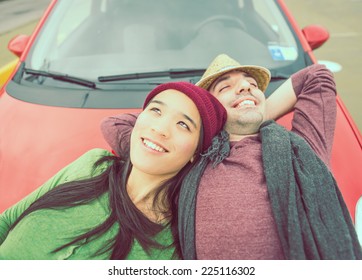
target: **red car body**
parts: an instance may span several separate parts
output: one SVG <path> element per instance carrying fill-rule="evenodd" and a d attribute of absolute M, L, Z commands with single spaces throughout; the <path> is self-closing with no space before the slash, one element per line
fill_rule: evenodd
<path fill-rule="evenodd" d="M 103 118 L 125 112 L 133 112 L 139 110 L 138 106 L 126 108 L 77 107 L 57 106 L 25 101 L 15 97 L 10 92 L 18 85 L 14 85 L 14 79 L 20 68 L 29 55 L 39 35 L 51 16 L 54 9 L 59 1 L 53 0 L 31 36 L 19 37 L 10 42 L 9 49 L 18 54 L 20 58 L 18 63 L 8 81 L 2 88 L 0 92 L 0 212 L 14 204 L 42 184 L 58 171 L 88 150 L 97 147 L 110 149 L 101 134 L 99 126 Z M 362 142 L 361 135 L 348 112 L 341 99 L 337 97 L 338 108 L 337 115 L 337 123 L 332 156 L 332 169 L 352 217 L 354 219 L 356 203 L 362 195 Z M 311 48 L 317 48 L 328 39 L 328 34 L 322 29 L 311 26 L 303 30 L 298 27 L 293 17 L 282 0 L 275 0 L 279 6 L 301 46 L 305 57 L 309 58 L 309 63 L 317 63 Z M 277 121 L 286 126 L 290 128 L 291 113 Z M 317 31 L 315 36 L 312 31 Z"/>

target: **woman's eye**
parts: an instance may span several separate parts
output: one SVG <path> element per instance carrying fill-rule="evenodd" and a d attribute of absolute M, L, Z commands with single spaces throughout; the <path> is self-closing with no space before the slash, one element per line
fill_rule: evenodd
<path fill-rule="evenodd" d="M 161 114 L 161 110 L 160 109 L 156 107 L 153 107 L 149 110 L 158 114 Z"/>
<path fill-rule="evenodd" d="M 190 130 L 189 126 L 185 123 L 185 122 L 182 121 L 178 122 L 179 125 L 188 130 Z"/>

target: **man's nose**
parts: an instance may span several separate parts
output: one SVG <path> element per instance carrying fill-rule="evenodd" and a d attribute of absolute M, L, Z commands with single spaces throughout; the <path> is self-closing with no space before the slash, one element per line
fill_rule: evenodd
<path fill-rule="evenodd" d="M 237 94 L 249 93 L 251 89 L 251 83 L 246 80 L 241 80 L 238 84 L 237 86 L 236 93 Z"/>

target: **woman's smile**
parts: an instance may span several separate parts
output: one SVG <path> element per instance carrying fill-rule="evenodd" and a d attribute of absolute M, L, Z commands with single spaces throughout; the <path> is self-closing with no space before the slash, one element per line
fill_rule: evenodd
<path fill-rule="evenodd" d="M 167 149 L 160 144 L 154 141 L 147 138 L 141 138 L 143 144 L 146 148 L 156 152 L 165 153 L 170 152 Z"/>

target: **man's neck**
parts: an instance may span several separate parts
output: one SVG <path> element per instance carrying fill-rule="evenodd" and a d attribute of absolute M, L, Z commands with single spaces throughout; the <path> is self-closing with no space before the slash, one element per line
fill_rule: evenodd
<path fill-rule="evenodd" d="M 249 137 L 258 135 L 258 133 L 253 133 L 255 134 L 248 134 L 244 135 L 236 134 L 229 134 L 229 141 L 234 142 L 236 142 Z"/>

